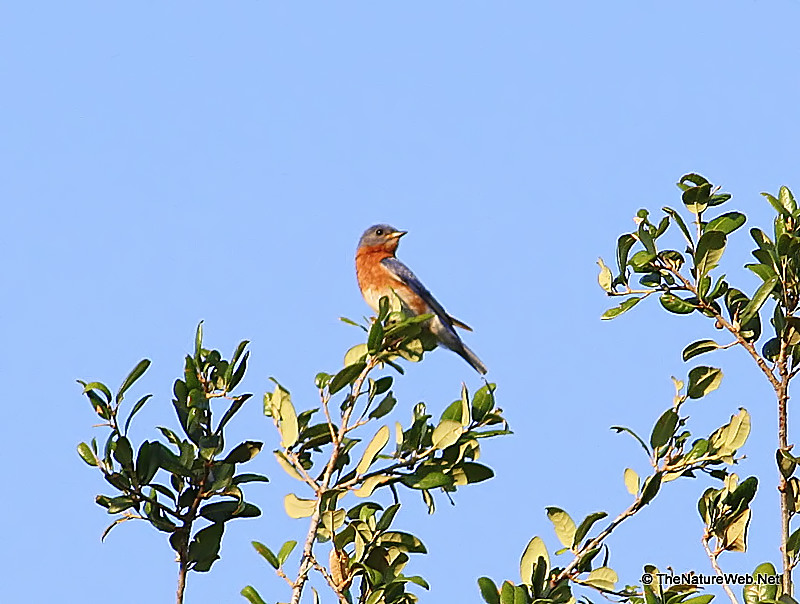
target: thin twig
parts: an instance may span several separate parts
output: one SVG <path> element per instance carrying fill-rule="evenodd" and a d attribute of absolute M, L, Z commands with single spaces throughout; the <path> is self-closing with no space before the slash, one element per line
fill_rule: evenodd
<path fill-rule="evenodd" d="M 718 553 L 711 550 L 709 546 L 709 542 L 711 535 L 706 531 L 703 536 L 702 543 L 711 564 L 717 575 L 723 579 L 722 586 L 732 603 L 733 604 L 738 604 L 738 603 L 736 598 L 726 581 L 724 575 L 717 561 Z"/>

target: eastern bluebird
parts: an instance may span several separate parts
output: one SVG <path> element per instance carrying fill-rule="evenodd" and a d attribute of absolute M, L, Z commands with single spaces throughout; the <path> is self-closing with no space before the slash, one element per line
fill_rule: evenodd
<path fill-rule="evenodd" d="M 366 302 L 377 312 L 380 298 L 386 296 L 391 299 L 393 292 L 400 299 L 404 312 L 411 315 L 434 314 L 428 323 L 428 327 L 439 343 L 458 354 L 481 374 L 487 374 L 487 369 L 477 356 L 464 344 L 455 330 L 454 326 L 471 331 L 470 327 L 450 316 L 407 266 L 394 257 L 400 238 L 407 233 L 386 224 L 380 224 L 369 227 L 360 238 L 356 256 L 356 269 L 359 286 Z"/>

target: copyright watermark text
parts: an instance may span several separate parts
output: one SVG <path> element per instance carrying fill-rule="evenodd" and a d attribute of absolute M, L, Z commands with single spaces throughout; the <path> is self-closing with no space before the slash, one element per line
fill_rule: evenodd
<path fill-rule="evenodd" d="M 759 573 L 755 575 L 734 573 L 726 573 L 722 575 L 689 572 L 680 574 L 670 573 L 644 573 L 641 578 L 642 585 L 651 585 L 655 584 L 663 586 L 682 585 L 779 585 L 781 581 L 781 575 L 763 574 Z"/>

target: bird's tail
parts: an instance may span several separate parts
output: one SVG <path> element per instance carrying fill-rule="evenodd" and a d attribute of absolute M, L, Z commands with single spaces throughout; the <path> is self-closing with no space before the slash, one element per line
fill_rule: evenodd
<path fill-rule="evenodd" d="M 483 363 L 472 350 L 462 343 L 461 350 L 455 351 L 463 358 L 477 371 L 484 376 L 488 371 L 486 367 Z"/>

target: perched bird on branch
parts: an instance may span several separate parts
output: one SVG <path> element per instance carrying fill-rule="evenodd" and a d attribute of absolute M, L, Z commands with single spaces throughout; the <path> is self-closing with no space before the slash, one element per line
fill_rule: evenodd
<path fill-rule="evenodd" d="M 448 314 L 442 306 L 422 284 L 410 269 L 395 257 L 400 238 L 407 233 L 386 224 L 380 224 L 369 227 L 360 238 L 356 256 L 356 269 L 359 286 L 366 301 L 377 313 L 381 297 L 398 297 L 406 314 L 410 315 L 431 314 L 435 315 L 427 322 L 428 328 L 440 344 L 457 353 L 481 374 L 487 374 L 487 369 L 475 353 L 466 346 L 455 331 L 455 326 L 472 332 L 471 328 Z"/>

